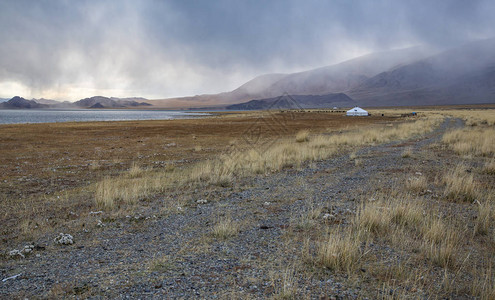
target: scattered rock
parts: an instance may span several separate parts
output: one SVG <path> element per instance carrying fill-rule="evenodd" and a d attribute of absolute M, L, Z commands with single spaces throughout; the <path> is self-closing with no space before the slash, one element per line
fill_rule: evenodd
<path fill-rule="evenodd" d="M 98 220 L 98 222 L 96 226 L 101 228 L 102 227 L 106 226 L 105 225 L 101 220 Z"/>
<path fill-rule="evenodd" d="M 323 216 L 323 219 L 327 221 L 334 221 L 336 218 L 333 214 L 327 213 L 326 212 Z"/>
<path fill-rule="evenodd" d="M 33 246 L 35 245 L 26 245 L 21 251 L 25 253 L 26 254 L 27 254 L 33 251 L 35 247 Z"/>
<path fill-rule="evenodd" d="M 73 236 L 69 234 L 60 233 L 57 237 L 54 238 L 54 242 L 57 244 L 64 245 L 70 245 L 74 243 L 73 238 Z"/>
<path fill-rule="evenodd" d="M 22 257 L 20 258 L 25 258 L 24 254 L 20 251 L 16 249 L 9 251 L 9 256 L 13 258 Z"/>
<path fill-rule="evenodd" d="M 273 228 L 273 226 L 262 225 L 261 224 L 260 229 L 263 229 L 264 230 Z"/>
<path fill-rule="evenodd" d="M 15 275 L 2 279 L 2 282 L 5 282 L 12 279 L 16 279 L 17 277 L 21 276 L 22 273 L 18 273 L 20 274 Z"/>
<path fill-rule="evenodd" d="M 23 249 L 19 250 L 16 249 L 12 250 L 9 252 L 9 256 L 13 258 L 19 258 L 17 257 L 23 258 L 34 250 L 34 245 L 25 245 Z"/>

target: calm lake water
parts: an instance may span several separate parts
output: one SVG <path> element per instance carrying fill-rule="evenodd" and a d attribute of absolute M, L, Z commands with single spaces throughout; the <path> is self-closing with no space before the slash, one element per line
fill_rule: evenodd
<path fill-rule="evenodd" d="M 87 109 L 67 110 L 45 110 L 26 109 L 22 110 L 0 110 L 0 124 L 35 123 L 69 122 L 96 121 L 114 121 L 137 120 L 160 120 L 179 119 L 199 117 L 210 115 L 207 113 L 201 113 L 177 111 L 138 110 L 91 110 Z"/>

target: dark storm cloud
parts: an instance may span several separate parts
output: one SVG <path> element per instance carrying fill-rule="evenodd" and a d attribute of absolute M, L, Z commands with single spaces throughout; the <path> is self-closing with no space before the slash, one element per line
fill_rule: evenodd
<path fill-rule="evenodd" d="M 78 98 L 89 96 L 98 92 L 115 95 L 141 95 L 150 97 L 171 96 L 228 90 L 258 74 L 269 72 L 287 72 L 329 64 L 369 52 L 420 44 L 428 44 L 441 48 L 495 35 L 495 3 L 491 1 L 228 1 L 34 1 L 7 0 L 0 2 L 0 96 L 9 96 L 10 90 L 23 86 L 31 91 L 32 96 L 46 96 Z"/>

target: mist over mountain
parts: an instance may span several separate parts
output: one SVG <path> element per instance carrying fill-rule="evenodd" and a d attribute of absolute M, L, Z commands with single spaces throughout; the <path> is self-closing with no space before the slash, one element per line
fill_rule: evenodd
<path fill-rule="evenodd" d="M 190 97 L 166 99 L 151 103 L 162 105 L 169 103 L 176 103 L 196 105 L 223 105 L 227 107 L 237 107 L 228 105 L 242 103 L 246 107 L 266 107 L 266 102 L 285 93 L 299 97 L 310 94 L 319 104 L 326 102 L 314 96 L 344 93 L 359 105 L 368 106 L 440 105 L 445 104 L 495 103 L 495 38 L 490 39 L 477 41 L 437 53 L 431 49 L 419 47 L 373 53 L 334 65 L 291 74 L 270 74 L 259 76 L 230 92 L 211 95 L 202 95 Z M 250 100 L 265 101 L 256 104 Z"/>
<path fill-rule="evenodd" d="M 364 105 L 400 105 L 415 104 L 420 105 L 443 104 L 490 103 L 495 102 L 495 39 L 489 39 L 468 44 L 457 48 L 451 49 L 430 57 L 386 71 L 368 79 L 358 86 L 348 91 L 349 95 Z"/>

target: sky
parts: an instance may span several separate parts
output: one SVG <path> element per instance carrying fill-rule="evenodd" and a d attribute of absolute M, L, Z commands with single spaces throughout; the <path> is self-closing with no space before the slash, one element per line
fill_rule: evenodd
<path fill-rule="evenodd" d="M 329 65 L 372 52 L 422 45 L 429 45 L 440 49 L 495 36 L 495 1 L 459 0 L 432 1 L 412 0 L 375 0 L 371 1 L 347 0 L 267 0 L 195 0 L 160 1 L 156 0 L 30 0 L 0 0 L 0 98 L 10 98 L 17 95 L 27 98 L 43 98 L 73 101 L 97 95 L 119 97 L 139 96 L 154 99 L 220 92 L 232 90 L 256 76 L 268 73 L 289 73 Z"/>

